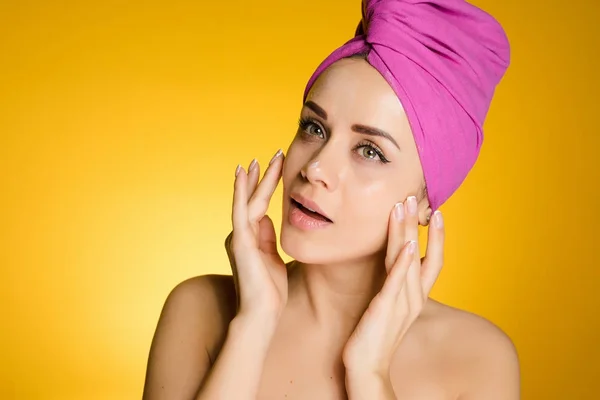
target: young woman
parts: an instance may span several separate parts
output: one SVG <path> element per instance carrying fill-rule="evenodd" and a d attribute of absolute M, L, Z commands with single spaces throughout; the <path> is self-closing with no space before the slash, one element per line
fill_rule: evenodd
<path fill-rule="evenodd" d="M 306 87 L 298 131 L 285 155 L 278 150 L 261 180 L 258 162 L 236 169 L 232 217 L 234 229 L 225 242 L 234 276 L 205 275 L 184 281 L 171 292 L 164 306 L 151 348 L 143 399 L 478 399 L 519 399 L 519 370 L 515 347 L 502 331 L 481 317 L 446 306 L 427 297 L 443 264 L 444 221 L 438 207 L 456 190 L 474 163 L 481 143 L 483 122 L 495 87 L 508 65 L 508 43 L 501 28 L 489 15 L 461 0 L 412 1 L 370 0 L 363 2 L 363 19 L 354 38 L 332 53 L 319 67 Z M 266 213 L 272 194 L 281 178 L 283 182 L 283 219 L 280 239 L 283 250 L 295 260 L 286 265 L 277 252 L 275 228 Z M 425 258 L 419 259 L 418 226 L 429 226 Z"/>

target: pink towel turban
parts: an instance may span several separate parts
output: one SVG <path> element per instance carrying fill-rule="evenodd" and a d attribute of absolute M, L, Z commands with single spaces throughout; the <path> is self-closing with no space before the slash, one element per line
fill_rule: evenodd
<path fill-rule="evenodd" d="M 509 65 L 510 51 L 508 40 L 501 26 L 493 17 L 463 0 L 363 0 L 363 18 L 353 38 L 337 49 L 320 64 L 310 79 L 304 93 L 304 100 L 316 79 L 326 68 L 339 59 L 362 53 L 367 54 L 367 60 L 387 81 L 398 97 L 407 115 L 413 133 L 423 170 L 431 208 L 435 210 L 445 202 L 463 182 L 477 159 L 483 138 L 482 127 L 495 89 Z"/>

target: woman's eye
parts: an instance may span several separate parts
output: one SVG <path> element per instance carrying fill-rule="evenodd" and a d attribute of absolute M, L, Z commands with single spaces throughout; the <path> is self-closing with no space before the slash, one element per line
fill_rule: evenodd
<path fill-rule="evenodd" d="M 305 130 L 307 131 L 307 133 L 321 137 L 324 137 L 322 129 L 317 125 L 313 123 L 309 123 Z"/>
<path fill-rule="evenodd" d="M 374 159 L 374 160 L 379 158 L 379 154 L 377 152 L 373 147 L 369 146 L 363 146 L 361 150 L 362 156 L 368 159 Z"/>
<path fill-rule="evenodd" d="M 307 134 L 311 136 L 316 136 L 322 138 L 325 136 L 323 130 L 319 125 L 314 122 L 310 120 L 305 119 L 301 119 L 299 123 L 300 128 Z"/>
<path fill-rule="evenodd" d="M 373 161 L 385 164 L 389 163 L 389 161 L 382 152 L 382 151 L 373 145 L 365 143 L 359 143 L 359 145 L 355 147 L 355 150 L 359 156 L 370 161 Z"/>

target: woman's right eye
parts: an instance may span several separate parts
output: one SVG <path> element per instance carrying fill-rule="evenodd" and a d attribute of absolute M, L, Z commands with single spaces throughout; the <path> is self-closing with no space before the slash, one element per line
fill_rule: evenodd
<path fill-rule="evenodd" d="M 300 119 L 299 123 L 299 127 L 306 133 L 309 135 L 313 136 L 317 136 L 321 138 L 324 138 L 324 134 L 323 130 L 318 124 L 313 121 L 309 119 Z"/>

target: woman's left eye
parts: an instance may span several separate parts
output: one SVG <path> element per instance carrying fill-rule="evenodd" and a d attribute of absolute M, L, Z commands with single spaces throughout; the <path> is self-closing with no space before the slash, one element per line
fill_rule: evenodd
<path fill-rule="evenodd" d="M 323 130 L 319 125 L 312 121 L 313 120 L 301 118 L 299 122 L 299 126 L 303 131 L 309 135 L 314 136 L 316 136 L 322 138 L 325 136 Z"/>
<path fill-rule="evenodd" d="M 376 159 L 378 156 L 377 152 L 372 148 L 368 146 L 364 146 L 362 149 L 362 155 L 366 158 L 372 159 Z"/>
<path fill-rule="evenodd" d="M 385 157 L 382 152 L 371 144 L 361 144 L 356 148 L 359 150 L 359 154 L 366 159 L 384 163 L 388 163 L 389 162 Z"/>

